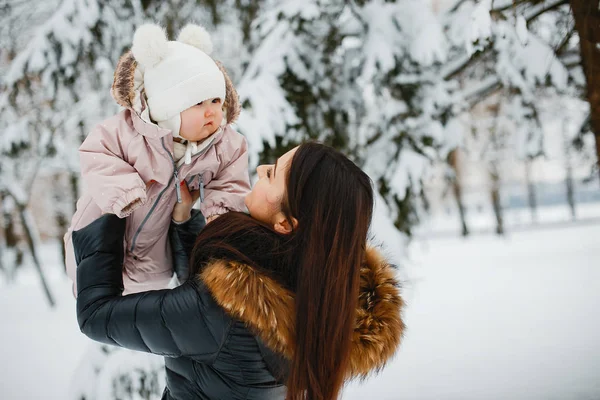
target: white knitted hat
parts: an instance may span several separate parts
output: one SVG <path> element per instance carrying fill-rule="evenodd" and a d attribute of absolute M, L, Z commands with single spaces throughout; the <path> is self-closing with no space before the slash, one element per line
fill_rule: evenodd
<path fill-rule="evenodd" d="M 146 24 L 139 27 L 134 34 L 132 52 L 144 76 L 144 84 L 150 116 L 160 126 L 171 130 L 174 136 L 178 137 L 181 124 L 180 113 L 188 108 L 208 99 L 219 98 L 224 102 L 226 92 L 225 77 L 215 62 L 209 55 L 212 51 L 212 44 L 209 33 L 201 26 L 189 24 L 181 31 L 176 41 L 168 41 L 165 31 L 160 26 L 153 24 Z"/>

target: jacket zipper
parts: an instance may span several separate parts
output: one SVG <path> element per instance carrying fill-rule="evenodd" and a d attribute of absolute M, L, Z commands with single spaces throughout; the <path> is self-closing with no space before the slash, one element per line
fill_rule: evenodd
<path fill-rule="evenodd" d="M 145 224 L 155 209 L 160 200 L 165 192 L 173 180 L 175 184 L 178 204 L 181 202 L 181 193 L 179 183 L 179 171 L 183 164 L 178 168 L 172 155 L 170 151 L 166 147 L 164 143 L 164 136 L 161 140 L 162 145 L 171 159 L 174 169 L 173 175 L 171 177 L 166 187 L 161 191 L 152 207 L 138 228 L 133 238 L 131 247 L 130 248 L 130 252 L 133 252 L 138 237 Z M 193 156 L 193 160 L 194 159 L 204 154 L 211 146 L 207 146 L 203 151 Z M 203 192 L 202 177 L 200 177 L 201 194 L 201 198 L 203 202 Z"/>
<path fill-rule="evenodd" d="M 204 201 L 204 185 L 203 178 L 202 174 L 199 174 L 199 182 L 200 198 L 200 202 L 203 203 Z"/>

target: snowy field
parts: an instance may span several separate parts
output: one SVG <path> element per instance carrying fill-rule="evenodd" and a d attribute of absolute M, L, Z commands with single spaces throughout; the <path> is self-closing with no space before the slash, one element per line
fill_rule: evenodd
<path fill-rule="evenodd" d="M 565 204 L 560 204 L 538 208 L 535 221 L 529 208 L 516 208 L 503 210 L 503 214 L 505 229 L 507 233 L 518 231 L 529 230 L 533 228 L 540 228 L 544 229 L 571 223 L 573 219 L 570 208 Z M 449 215 L 442 212 L 423 219 L 417 228 L 415 234 L 420 237 L 443 236 L 454 236 L 460 233 L 460 219 L 458 215 Z M 469 209 L 466 215 L 466 223 L 471 233 L 495 233 L 496 223 L 493 211 L 489 206 L 477 211 Z M 575 214 L 576 220 L 583 223 L 600 222 L 600 203 L 595 202 L 577 204 Z"/>
<path fill-rule="evenodd" d="M 456 238 L 420 239 L 412 243 L 402 274 L 408 306 L 404 317 L 409 328 L 398 356 L 381 374 L 361 384 L 353 383 L 345 390 L 344 399 L 468 400 L 472 399 L 583 400 L 600 400 L 600 226 L 589 224 L 512 233 L 505 240 L 484 234 L 467 240 Z M 33 270 L 22 271 L 15 286 L 0 283 L 0 318 L 2 325 L 0 336 L 0 399 L 67 399 L 74 372 L 90 342 L 78 331 L 69 283 L 56 266 L 59 259 L 54 247 L 45 247 L 44 255 L 58 307 L 54 310 L 48 309 Z"/>

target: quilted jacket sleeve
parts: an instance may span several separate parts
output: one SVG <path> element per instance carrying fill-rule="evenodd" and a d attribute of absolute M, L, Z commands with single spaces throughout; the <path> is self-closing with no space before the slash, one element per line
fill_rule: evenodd
<path fill-rule="evenodd" d="M 179 281 L 182 283 L 186 281 L 188 277 L 190 255 L 197 237 L 199 233 L 206 224 L 204 216 L 199 210 L 192 209 L 191 217 L 188 221 L 179 224 L 172 222 L 169 231 L 169 235 L 173 256 L 173 265 Z"/>
<path fill-rule="evenodd" d="M 100 124 L 93 129 L 79 148 L 82 178 L 89 192 L 103 213 L 113 213 L 122 218 L 126 217 L 147 201 L 146 186 L 139 174 L 132 165 L 125 161 L 126 148 L 131 140 L 131 136 L 114 126 L 107 126 Z"/>
<path fill-rule="evenodd" d="M 217 152 L 217 156 L 221 164 L 216 175 L 211 181 L 206 184 L 205 189 L 206 194 L 204 200 L 200 205 L 200 209 L 206 217 L 223 214 L 229 211 L 245 211 L 246 207 L 244 201 L 245 197 L 251 190 L 248 166 L 248 147 L 246 139 L 240 134 L 236 132 L 229 126 L 227 126 L 221 141 L 216 146 Z"/>
<path fill-rule="evenodd" d="M 207 363 L 214 360 L 226 338 L 231 323 L 230 319 L 214 301 L 208 291 L 203 285 L 192 280 L 173 290 L 152 291 L 122 296 L 123 286 L 122 280 L 123 240 L 125 221 L 112 214 L 106 214 L 81 230 L 72 232 L 77 264 L 77 316 L 81 331 L 93 340 L 135 350 L 171 357 L 188 356 Z"/>

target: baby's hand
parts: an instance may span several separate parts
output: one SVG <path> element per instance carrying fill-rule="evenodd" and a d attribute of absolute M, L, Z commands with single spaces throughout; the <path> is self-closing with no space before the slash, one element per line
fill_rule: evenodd
<path fill-rule="evenodd" d="M 181 203 L 176 202 L 173 211 L 172 217 L 174 221 L 179 222 L 184 222 L 188 220 L 191 216 L 191 210 L 194 204 L 198 199 L 200 195 L 199 189 L 192 192 L 190 192 L 186 182 L 182 181 L 180 185 L 181 191 Z"/>

